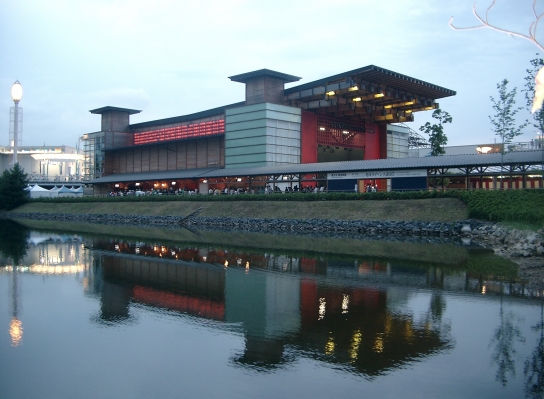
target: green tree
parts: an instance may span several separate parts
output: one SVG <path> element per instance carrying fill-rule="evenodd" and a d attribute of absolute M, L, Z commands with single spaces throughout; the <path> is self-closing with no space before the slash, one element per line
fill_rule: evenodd
<path fill-rule="evenodd" d="M 443 111 L 439 108 L 433 112 L 432 117 L 438 121 L 438 123 L 432 124 L 428 122 L 423 126 L 419 130 L 429 135 L 429 142 L 431 146 L 431 155 L 436 156 L 445 154 L 444 146 L 447 144 L 448 140 L 446 134 L 445 136 L 443 125 L 447 123 L 452 123 L 452 118 L 448 112 Z"/>
<path fill-rule="evenodd" d="M 0 177 L 0 209 L 11 210 L 23 204 L 28 201 L 28 193 L 26 189 L 28 185 L 28 176 L 17 162 L 12 169 L 4 171 Z"/>
<path fill-rule="evenodd" d="M 527 120 L 522 124 L 516 127 L 516 122 L 515 115 L 524 107 L 515 107 L 515 99 L 517 92 L 517 88 L 514 87 L 510 92 L 507 88 L 509 81 L 505 79 L 496 85 L 500 95 L 496 101 L 491 95 L 490 98 L 493 104 L 492 108 L 495 110 L 495 116 L 489 116 L 495 134 L 501 138 L 502 146 L 502 152 L 504 155 L 505 149 L 505 145 L 511 143 L 514 138 L 522 134 L 522 130 L 529 124 Z"/>

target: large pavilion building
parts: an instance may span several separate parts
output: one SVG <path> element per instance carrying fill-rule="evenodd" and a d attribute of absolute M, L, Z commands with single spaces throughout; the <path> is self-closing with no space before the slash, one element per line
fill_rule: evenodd
<path fill-rule="evenodd" d="M 408 128 L 392 124 L 414 121 L 414 113 L 438 108 L 438 99 L 455 95 L 454 91 L 382 68 L 372 65 L 285 89 L 285 84 L 299 81 L 299 77 L 266 69 L 230 76 L 231 81 L 245 84 L 245 101 L 192 114 L 135 124 L 130 124 L 130 116 L 142 111 L 108 106 L 89 111 L 102 116 L 101 131 L 86 134 L 81 138 L 84 155 L 84 173 L 98 195 L 115 190 L 162 188 L 181 188 L 198 189 L 202 192 L 239 182 L 245 186 L 259 187 L 267 183 L 267 177 L 255 178 L 255 170 L 288 165 L 312 164 L 408 157 Z M 337 180 L 334 184 L 318 174 L 309 173 L 284 178 L 292 186 L 294 182 L 300 187 L 326 184 L 328 189 L 353 189 L 353 181 Z M 387 182 L 383 179 L 375 183 L 384 189 Z M 231 175 L 234 170 L 240 171 L 236 178 Z M 360 186 L 364 188 L 364 181 L 356 181 Z"/>

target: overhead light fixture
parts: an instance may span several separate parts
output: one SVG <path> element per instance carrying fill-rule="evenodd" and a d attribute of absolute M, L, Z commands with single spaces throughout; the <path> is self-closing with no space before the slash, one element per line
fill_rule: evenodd
<path fill-rule="evenodd" d="M 330 91 L 326 93 L 327 95 L 331 96 L 335 95 L 335 92 L 334 91 Z"/>
<path fill-rule="evenodd" d="M 355 97 L 357 98 L 353 98 L 352 101 L 356 102 L 360 102 L 362 100 L 361 97 Z"/>
<path fill-rule="evenodd" d="M 117 189 L 120 185 L 119 184 L 115 184 L 115 186 Z"/>
<path fill-rule="evenodd" d="M 319 130 L 324 131 L 325 129 L 325 127 L 320 127 Z"/>
<path fill-rule="evenodd" d="M 209 182 L 205 179 L 201 182 L 203 183 L 207 183 Z"/>
<path fill-rule="evenodd" d="M 374 95 L 375 98 L 379 98 L 384 97 L 384 94 L 383 93 L 379 93 Z"/>
<path fill-rule="evenodd" d="M 242 180 L 242 178 L 237 178 L 237 182 L 241 182 Z"/>
<path fill-rule="evenodd" d="M 414 111 L 412 110 L 406 110 L 403 112 L 407 113 L 411 113 Z"/>
<path fill-rule="evenodd" d="M 176 182 L 172 182 L 171 185 L 176 185 Z"/>
<path fill-rule="evenodd" d="M 136 187 L 140 186 L 140 184 L 138 181 L 136 184 L 135 182 L 135 186 L 138 186 Z"/>
<path fill-rule="evenodd" d="M 480 147 L 476 147 L 476 151 L 480 154 L 486 154 L 492 150 L 492 147 L 486 146 L 478 146 Z"/>
<path fill-rule="evenodd" d="M 346 135 L 349 134 L 349 131 L 345 130 L 341 132 Z"/>
<path fill-rule="evenodd" d="M 352 87 L 351 87 L 347 90 L 352 91 L 357 91 L 359 89 L 357 85 Z"/>

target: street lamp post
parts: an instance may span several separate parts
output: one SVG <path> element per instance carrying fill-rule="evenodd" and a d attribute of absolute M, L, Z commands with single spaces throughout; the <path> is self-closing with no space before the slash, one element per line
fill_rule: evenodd
<path fill-rule="evenodd" d="M 18 106 L 23 94 L 22 86 L 17 79 L 13 85 L 11 89 L 11 96 L 14 103 L 14 127 L 13 158 L 13 164 L 18 163 L 17 157 L 18 143 L 18 128 L 19 130 L 18 122 L 18 117 L 19 111 Z"/>

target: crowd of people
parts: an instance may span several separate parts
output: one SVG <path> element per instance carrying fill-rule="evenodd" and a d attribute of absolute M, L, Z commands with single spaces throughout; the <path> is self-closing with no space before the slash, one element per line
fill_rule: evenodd
<path fill-rule="evenodd" d="M 195 188 L 194 190 L 184 189 L 180 189 L 176 190 L 172 189 L 152 189 L 143 191 L 141 190 L 121 190 L 109 192 L 107 196 L 134 196 L 157 195 L 194 195 L 198 194 L 198 189 Z"/>
<path fill-rule="evenodd" d="M 282 191 L 279 186 L 273 186 L 268 185 L 255 188 L 230 187 L 218 188 L 209 188 L 207 195 L 226 195 L 249 194 L 261 194 L 296 193 L 323 193 L 327 191 L 323 185 L 307 186 L 299 187 L 297 184 L 292 187 L 288 186 Z M 181 188 L 176 190 L 171 188 L 169 189 L 152 189 L 144 191 L 138 190 L 122 190 L 112 191 L 108 193 L 108 196 L 133 196 L 156 195 L 198 195 L 199 193 L 198 189 Z"/>

